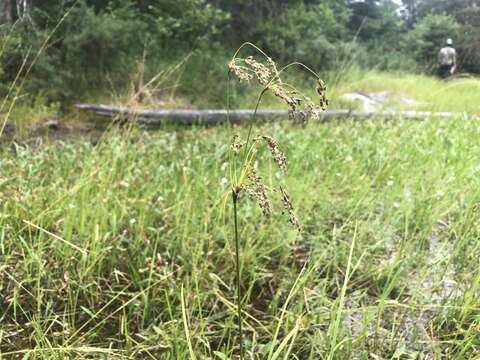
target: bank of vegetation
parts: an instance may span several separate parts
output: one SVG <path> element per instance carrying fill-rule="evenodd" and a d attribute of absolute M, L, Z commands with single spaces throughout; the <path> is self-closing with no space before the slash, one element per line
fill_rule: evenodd
<path fill-rule="evenodd" d="M 342 74 L 354 68 L 396 72 L 432 74 L 435 70 L 438 50 L 448 37 L 453 38 L 459 54 L 459 71 L 474 74 L 480 71 L 478 32 L 479 8 L 474 0 L 448 1 L 405 0 L 401 3 L 389 0 L 341 1 L 292 0 L 274 1 L 190 0 L 170 1 L 148 0 L 136 1 L 126 0 L 104 1 L 89 0 L 61 1 L 5 0 L 0 6 L 0 96 L 10 99 L 16 95 L 24 102 L 50 104 L 65 107 L 75 101 L 90 99 L 101 100 L 122 99 L 132 92 L 131 86 L 139 88 L 161 72 L 163 81 L 151 91 L 162 104 L 169 105 L 174 98 L 181 105 L 207 106 L 225 106 L 225 64 L 236 48 L 246 40 L 255 43 L 280 62 L 301 61 L 323 75 L 332 84 Z"/>

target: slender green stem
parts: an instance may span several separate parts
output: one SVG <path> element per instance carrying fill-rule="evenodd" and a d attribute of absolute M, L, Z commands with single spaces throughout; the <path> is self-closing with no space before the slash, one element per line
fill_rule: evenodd
<path fill-rule="evenodd" d="M 239 190 L 236 187 L 232 189 L 232 196 L 234 215 L 234 225 L 235 243 L 236 261 L 236 265 L 237 305 L 237 317 L 239 333 L 240 359 L 243 360 L 244 356 L 243 347 L 242 316 L 242 309 L 241 304 L 242 300 L 241 293 L 240 263 L 239 258 L 240 248 L 238 232 L 237 211 L 238 194 Z"/>
<path fill-rule="evenodd" d="M 265 87 L 260 94 L 257 100 L 251 122 L 250 123 L 244 149 L 244 154 L 242 162 L 242 166 L 244 169 L 246 173 L 248 169 L 248 163 L 247 159 L 249 154 L 249 145 L 253 128 L 254 123 L 255 123 L 259 106 L 263 97 L 263 96 L 268 89 L 269 88 Z"/>

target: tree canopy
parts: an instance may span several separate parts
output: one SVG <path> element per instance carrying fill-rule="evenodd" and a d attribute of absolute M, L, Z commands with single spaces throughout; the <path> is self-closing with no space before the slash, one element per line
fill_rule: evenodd
<path fill-rule="evenodd" d="M 3 43 L 0 55 L 0 82 L 5 84 L 14 79 L 18 71 L 42 46 L 46 38 L 55 31 L 31 75 L 31 86 L 40 81 L 58 84 L 63 92 L 47 91 L 51 99 L 61 100 L 78 91 L 80 83 L 109 76 L 113 81 L 125 79 L 125 74 L 142 57 L 157 61 L 173 61 L 193 52 L 204 58 L 193 61 L 210 63 L 222 53 L 225 57 L 244 41 L 254 42 L 281 61 L 299 60 L 320 71 L 335 70 L 345 64 L 391 70 L 432 71 L 435 65 L 437 52 L 448 36 L 453 38 L 458 51 L 462 71 L 480 72 L 480 7 L 477 0 L 405 0 L 401 3 L 390 0 L 162 0 L 3 0 L 0 6 L 0 39 Z"/>

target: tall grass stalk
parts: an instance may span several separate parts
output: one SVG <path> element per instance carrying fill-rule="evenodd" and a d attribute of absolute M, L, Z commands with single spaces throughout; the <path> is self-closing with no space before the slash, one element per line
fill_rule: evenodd
<path fill-rule="evenodd" d="M 357 235 L 357 225 L 356 223 L 352 242 L 350 248 L 345 276 L 343 285 L 341 291 L 336 312 L 335 320 L 333 325 L 333 329 L 330 341 L 331 351 L 328 357 L 328 360 L 333 359 L 336 351 L 341 344 L 342 343 L 337 344 L 338 337 L 339 335 L 342 316 L 346 293 L 349 281 L 350 281 L 352 264 L 353 260 L 353 252 L 354 252 Z"/>
<path fill-rule="evenodd" d="M 184 292 L 184 288 L 182 285 L 181 290 L 181 299 L 182 317 L 185 334 L 188 346 L 190 358 L 192 360 L 196 360 L 196 356 L 194 351 L 193 348 L 191 340 L 187 315 L 187 310 L 185 302 Z"/>
<path fill-rule="evenodd" d="M 253 138 L 252 134 L 259 107 L 265 94 L 269 91 L 289 105 L 292 116 L 298 111 L 305 121 L 311 116 L 318 117 L 318 110 L 309 97 L 305 95 L 291 85 L 283 82 L 281 78 L 282 73 L 292 67 L 297 66 L 305 70 L 314 77 L 317 83 L 317 92 L 320 97 L 320 107 L 323 111 L 328 103 L 324 92 L 325 87 L 319 76 L 312 70 L 300 62 L 293 62 L 278 70 L 274 61 L 264 52 L 253 44 L 246 42 L 238 48 L 229 64 L 229 69 L 227 89 L 227 108 L 230 108 L 230 73 L 234 73 L 239 79 L 248 81 L 254 78 L 263 86 L 255 104 L 253 115 L 248 128 L 246 140 L 243 144 L 237 135 L 237 143 L 231 143 L 236 155 L 243 149 L 240 165 L 240 173 L 237 177 L 237 165 L 235 157 L 230 156 L 230 169 L 232 189 L 231 193 L 233 208 L 236 273 L 237 301 L 237 317 L 240 359 L 244 359 L 244 350 L 242 324 L 241 264 L 240 260 L 241 246 L 238 231 L 238 208 L 239 196 L 242 191 L 253 194 L 265 215 L 269 216 L 271 212 L 270 201 L 266 193 L 267 187 L 263 184 L 260 176 L 256 174 L 253 163 L 256 157 L 257 149 L 261 141 L 265 140 L 272 156 L 281 170 L 286 170 L 286 159 L 278 144 L 273 138 L 263 135 Z M 300 228 L 299 223 L 293 211 L 293 207 L 286 191 L 280 186 L 280 192 L 283 197 L 283 204 L 293 226 Z M 241 50 L 247 47 L 262 55 L 265 64 L 256 60 L 252 56 L 242 59 L 238 57 Z M 273 357 L 271 352 L 269 358 Z"/>
<path fill-rule="evenodd" d="M 242 295 L 241 288 L 240 249 L 240 242 L 238 234 L 238 214 L 237 210 L 238 196 L 238 189 L 234 188 L 232 191 L 232 198 L 234 218 L 234 225 L 235 247 L 236 271 L 237 298 L 237 320 L 239 335 L 240 357 L 242 360 L 244 356 L 243 343 L 242 318 Z"/>

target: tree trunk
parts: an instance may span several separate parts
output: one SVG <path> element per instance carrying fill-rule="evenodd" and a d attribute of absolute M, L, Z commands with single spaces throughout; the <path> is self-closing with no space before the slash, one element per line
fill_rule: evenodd
<path fill-rule="evenodd" d="M 26 20 L 30 22 L 32 22 L 32 20 L 30 16 L 31 4 L 31 0 L 16 0 L 18 18 Z"/>
<path fill-rule="evenodd" d="M 416 24 L 417 20 L 417 4 L 416 0 L 404 0 L 404 3 L 406 7 L 407 13 L 407 24 L 409 28 L 411 28 Z"/>
<path fill-rule="evenodd" d="M 14 4 L 14 0 L 0 0 L 0 25 L 5 24 L 9 24 L 13 22 Z"/>
<path fill-rule="evenodd" d="M 85 104 L 75 104 L 75 108 L 82 110 L 91 111 L 97 115 L 108 117 L 121 121 L 130 120 L 145 125 L 154 126 L 169 122 L 185 125 L 199 124 L 210 125 L 225 123 L 239 123 L 251 121 L 253 117 L 254 110 L 233 110 L 229 111 L 222 109 L 202 110 L 160 109 L 145 110 L 130 108 L 125 108 L 105 105 Z M 432 118 L 458 118 L 462 114 L 447 112 L 395 111 L 376 111 L 370 112 L 346 110 L 328 110 L 320 113 L 320 120 L 337 119 L 342 118 L 363 120 L 371 118 L 388 119 L 409 119 L 426 120 Z M 287 110 L 277 110 L 259 109 L 255 117 L 257 121 L 273 121 L 290 118 Z"/>

